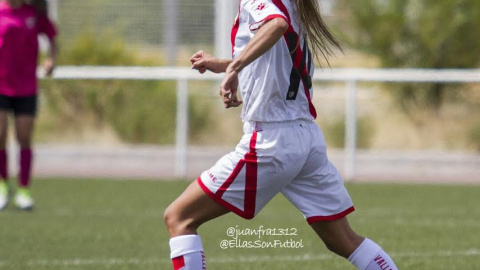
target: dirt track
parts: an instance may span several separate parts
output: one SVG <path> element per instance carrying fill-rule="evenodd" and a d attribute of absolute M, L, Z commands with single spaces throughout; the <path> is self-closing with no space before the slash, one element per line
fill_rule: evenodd
<path fill-rule="evenodd" d="M 124 179 L 129 178 L 139 178 L 156 179 L 161 178 L 174 179 L 174 171 L 175 151 L 174 147 L 144 146 L 125 146 L 109 147 L 87 146 L 49 145 L 37 145 L 35 149 L 34 176 L 39 177 L 99 177 Z M 480 184 L 480 154 L 463 153 L 428 152 L 374 151 L 358 151 L 356 161 L 356 176 L 355 181 L 383 181 L 469 183 Z M 193 179 L 216 162 L 218 158 L 234 148 L 196 147 L 189 147 L 187 170 L 187 178 Z M 342 173 L 343 161 L 343 150 L 330 150 L 329 155 L 331 160 Z M 10 163 L 12 175 L 17 171 L 16 167 L 15 156 L 10 155 Z"/>

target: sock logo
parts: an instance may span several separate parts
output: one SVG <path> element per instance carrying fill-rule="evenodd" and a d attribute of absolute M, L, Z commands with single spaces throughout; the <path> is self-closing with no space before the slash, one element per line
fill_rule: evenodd
<path fill-rule="evenodd" d="M 386 260 L 380 255 L 378 255 L 374 260 L 380 268 L 382 270 L 393 270 Z"/>
<path fill-rule="evenodd" d="M 206 262 L 204 252 L 201 252 L 202 262 L 202 270 L 206 270 Z"/>

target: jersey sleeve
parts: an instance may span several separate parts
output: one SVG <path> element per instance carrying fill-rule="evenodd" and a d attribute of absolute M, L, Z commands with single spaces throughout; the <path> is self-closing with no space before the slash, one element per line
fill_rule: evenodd
<path fill-rule="evenodd" d="M 47 16 L 40 16 L 37 22 L 38 32 L 45 34 L 51 41 L 58 33 L 58 32 L 55 25 L 54 24 Z"/>
<path fill-rule="evenodd" d="M 251 31 L 255 31 L 259 29 L 263 24 L 269 20 L 280 17 L 280 18 L 284 18 L 288 23 L 289 21 L 286 15 L 276 6 L 273 0 L 251 0 L 246 3 L 245 8 L 248 13 L 249 13 L 251 21 L 249 27 Z"/>

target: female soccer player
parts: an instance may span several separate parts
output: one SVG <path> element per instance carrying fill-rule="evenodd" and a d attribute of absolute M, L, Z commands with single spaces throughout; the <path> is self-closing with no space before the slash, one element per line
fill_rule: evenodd
<path fill-rule="evenodd" d="M 201 239 L 197 234 L 197 229 L 201 224 L 231 211 L 247 219 L 252 219 L 279 191 L 304 214 L 308 223 L 331 251 L 347 259 L 360 270 L 397 270 L 394 262 L 376 243 L 355 233 L 345 217 L 354 210 L 351 199 L 337 170 L 327 158 L 325 141 L 321 131 L 314 121 L 316 112 L 311 100 L 312 93 L 313 57 L 309 49 L 311 44 L 315 56 L 327 56 L 332 52 L 328 46 L 340 47 L 335 37 L 331 34 L 321 18 L 317 0 L 241 0 L 238 15 L 232 29 L 233 61 L 217 59 L 201 51 L 191 57 L 193 68 L 201 71 L 226 72 L 220 88 L 220 95 L 226 108 L 239 106 L 242 102 L 237 97 L 237 89 L 241 92 L 243 107 L 241 115 L 244 125 L 244 135 L 234 151 L 224 156 L 211 168 L 203 172 L 165 211 L 165 220 L 170 236 L 171 256 L 175 270 L 195 270 L 206 269 Z"/>
<path fill-rule="evenodd" d="M 8 0 L 0 2 L 0 177 L 0 209 L 4 208 L 8 202 L 9 189 L 7 183 L 8 173 L 6 145 L 8 116 L 10 112 L 14 115 L 15 121 L 16 137 L 20 147 L 20 167 L 17 192 L 15 198 L 15 204 L 19 209 L 26 210 L 32 209 L 34 202 L 29 191 L 32 162 L 32 154 L 31 143 L 35 117 L 37 109 L 37 88 L 36 73 L 38 50 L 38 34 L 44 34 L 48 37 L 49 45 L 49 53 L 44 65 L 47 75 L 51 75 L 54 68 L 57 49 L 55 38 L 57 31 L 54 25 L 48 18 L 45 0 L 32 0 L 30 5 L 21 0 Z"/>

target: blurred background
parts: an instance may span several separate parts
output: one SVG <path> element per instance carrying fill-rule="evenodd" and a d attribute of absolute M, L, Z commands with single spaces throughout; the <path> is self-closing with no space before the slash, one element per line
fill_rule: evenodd
<path fill-rule="evenodd" d="M 209 73 L 201 75 L 190 69 L 189 57 L 201 49 L 220 57 L 230 58 L 230 29 L 238 7 L 238 0 L 49 0 L 49 14 L 59 27 L 60 56 L 53 78 L 44 78 L 40 67 L 39 113 L 36 124 L 34 150 L 33 193 L 36 204 L 33 212 L 16 211 L 12 205 L 0 212 L 0 270 L 171 269 L 167 231 L 162 221 L 164 210 L 202 171 L 209 168 L 223 155 L 233 150 L 242 135 L 241 108 L 225 110 L 218 96 L 220 75 Z M 343 52 L 338 51 L 326 62 L 316 63 L 313 100 L 318 113 L 317 121 L 327 140 L 329 157 L 343 175 L 356 208 L 349 221 L 358 233 L 373 239 L 389 252 L 400 269 L 445 270 L 480 268 L 480 222 L 480 41 L 480 0 L 320 0 L 324 18 L 343 45 Z M 297 269 L 300 263 L 303 269 L 353 269 L 349 262 L 328 252 L 294 206 L 283 196 L 276 196 L 254 220 L 248 221 L 228 214 L 200 227 L 209 269 Z M 229 227 L 242 229 L 273 228 L 298 228 L 298 236 L 292 240 L 303 240 L 304 249 L 223 249 L 219 246 Z M 10 128 L 9 148 L 11 187 L 15 187 L 18 148 Z"/>
<path fill-rule="evenodd" d="M 221 57 L 229 57 L 230 47 L 229 31 L 238 7 L 237 1 L 217 0 L 49 0 L 50 15 L 57 23 L 59 30 L 60 53 L 57 72 L 53 79 L 41 79 L 41 105 L 35 137 L 36 155 L 34 174 L 38 177 L 73 176 L 123 178 L 195 178 L 224 154 L 232 150 L 242 134 L 239 108 L 225 110 L 218 96 L 218 78 L 187 80 L 188 106 L 178 111 L 178 81 L 173 79 L 126 79 L 119 75 L 112 79 L 97 80 L 77 72 L 76 78 L 61 77 L 64 66 L 99 66 L 169 67 L 191 76 L 189 57 L 201 49 Z M 314 87 L 314 103 L 319 113 L 317 121 L 325 134 L 331 159 L 349 181 L 480 182 L 480 85 L 479 81 L 480 47 L 480 2 L 467 0 L 320 0 L 322 10 L 328 25 L 341 41 L 344 51 L 336 53 L 329 63 L 317 63 L 317 73 L 327 74 L 362 69 L 360 73 L 375 74 L 385 69 L 404 69 L 420 73 L 420 69 L 471 71 L 477 82 L 461 83 L 390 81 L 354 81 L 354 102 L 347 97 L 353 86 L 346 80 L 316 80 Z M 349 111 L 354 114 L 354 140 L 346 138 L 346 128 Z M 187 114 L 189 124 L 179 126 L 178 115 L 183 109 Z M 186 134 L 187 147 L 181 147 L 182 133 Z"/>

